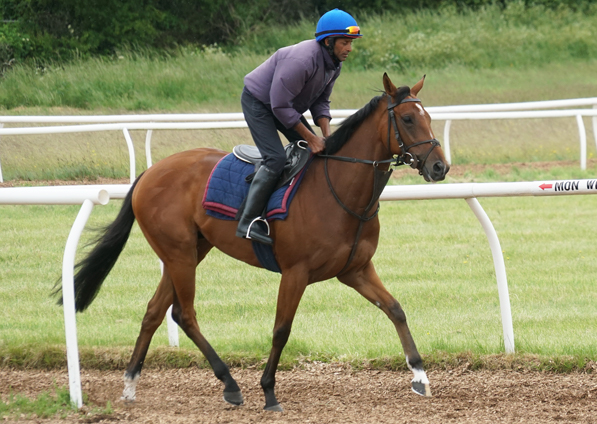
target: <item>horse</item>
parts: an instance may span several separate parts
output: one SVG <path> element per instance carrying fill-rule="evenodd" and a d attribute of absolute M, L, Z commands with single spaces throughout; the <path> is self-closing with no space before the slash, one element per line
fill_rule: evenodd
<path fill-rule="evenodd" d="M 274 241 L 273 250 L 281 272 L 271 350 L 261 379 L 266 411 L 283 411 L 275 395 L 275 375 L 282 351 L 288 341 L 297 308 L 307 286 L 335 277 L 342 283 L 354 289 L 386 314 L 394 325 L 400 339 L 408 367 L 414 373 L 410 388 L 417 394 L 431 396 L 430 385 L 420 356 L 407 324 L 405 313 L 396 299 L 387 291 L 375 270 L 372 260 L 378 244 L 380 228 L 378 214 L 380 194 L 388 180 L 392 165 L 408 164 L 429 182 L 443 181 L 449 168 L 440 145 L 433 134 L 430 117 L 417 97 L 424 83 L 425 76 L 411 88 L 404 86 L 397 89 L 385 72 L 383 78 L 384 91 L 347 119 L 327 140 L 324 153 L 314 156 L 291 203 L 287 220 L 271 222 L 271 235 Z M 228 153 L 210 148 L 198 148 L 169 156 L 150 167 L 135 180 L 115 220 L 104 228 L 91 251 L 77 264 L 74 282 L 76 311 L 83 311 L 90 305 L 125 245 L 135 220 L 152 248 L 163 263 L 163 273 L 155 293 L 149 302 L 133 352 L 124 377 L 123 401 L 134 401 L 141 371 L 152 337 L 172 304 L 172 318 L 200 350 L 223 385 L 223 400 L 233 405 L 241 405 L 244 401 L 240 388 L 225 364 L 199 330 L 194 305 L 196 268 L 213 247 L 236 259 L 256 267 L 262 267 L 249 240 L 235 236 L 237 221 L 218 219 L 208 215 L 201 203 L 212 168 Z"/>

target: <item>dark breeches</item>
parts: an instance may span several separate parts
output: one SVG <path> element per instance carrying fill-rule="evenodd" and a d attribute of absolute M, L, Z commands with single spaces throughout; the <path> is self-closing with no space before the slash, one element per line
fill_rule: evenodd
<path fill-rule="evenodd" d="M 303 138 L 293 128 L 287 129 L 274 115 L 270 106 L 266 105 L 257 99 L 245 88 L 241 97 L 241 103 L 246 122 L 247 122 L 254 142 L 264 159 L 263 164 L 276 173 L 281 174 L 286 161 L 286 157 L 282 142 L 277 131 L 279 131 L 291 142 L 295 142 Z M 301 121 L 310 131 L 315 133 L 304 117 L 301 117 Z"/>

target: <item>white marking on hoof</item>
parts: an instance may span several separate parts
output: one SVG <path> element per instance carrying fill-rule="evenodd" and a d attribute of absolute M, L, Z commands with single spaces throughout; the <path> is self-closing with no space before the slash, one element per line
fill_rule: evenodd
<path fill-rule="evenodd" d="M 414 375 L 412 382 L 422 383 L 423 384 L 429 385 L 429 381 L 426 374 L 424 370 L 416 369 L 412 369 L 412 371 Z"/>
<path fill-rule="evenodd" d="M 136 387 L 140 378 L 140 374 L 138 374 L 132 379 L 126 376 L 125 373 L 124 380 L 125 385 L 121 399 L 126 402 L 132 402 L 136 400 Z"/>
<path fill-rule="evenodd" d="M 406 361 L 408 368 L 414 373 L 414 377 L 411 381 L 412 389 L 416 394 L 427 397 L 432 397 L 431 393 L 429 381 L 427 376 L 424 370 L 420 369 L 413 369 L 408 361 L 408 357 L 406 357 Z"/>

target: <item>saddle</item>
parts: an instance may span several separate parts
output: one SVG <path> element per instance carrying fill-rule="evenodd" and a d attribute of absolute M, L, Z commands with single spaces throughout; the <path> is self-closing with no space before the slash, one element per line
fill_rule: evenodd
<path fill-rule="evenodd" d="M 311 154 L 307 147 L 307 141 L 300 140 L 296 142 L 287 144 L 284 148 L 286 153 L 286 162 L 276 188 L 277 189 L 289 183 L 303 168 L 309 160 Z M 249 163 L 255 166 L 255 172 L 249 175 L 245 179 L 246 182 L 251 182 L 256 172 L 262 164 L 263 159 L 257 147 L 252 145 L 236 145 L 233 149 L 233 155 L 243 162 Z"/>

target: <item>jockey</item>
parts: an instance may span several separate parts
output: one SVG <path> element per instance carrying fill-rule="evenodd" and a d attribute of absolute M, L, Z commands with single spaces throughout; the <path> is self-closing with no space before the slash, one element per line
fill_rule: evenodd
<path fill-rule="evenodd" d="M 314 40 L 308 40 L 280 49 L 258 67 L 245 76 L 241 99 L 242 109 L 253 139 L 263 158 L 262 165 L 254 176 L 236 233 L 240 237 L 271 245 L 273 242 L 261 218 L 262 214 L 283 170 L 286 159 L 285 151 L 278 133 L 279 130 L 290 142 L 305 140 L 314 155 L 325 150 L 325 140 L 330 134 L 330 97 L 335 81 L 340 74 L 342 65 L 352 50 L 353 39 L 362 37 L 356 21 L 351 15 L 336 8 L 324 14 L 318 22 Z M 311 111 L 314 122 L 320 127 L 323 137 L 317 136 L 302 114 L 307 110 Z"/>

